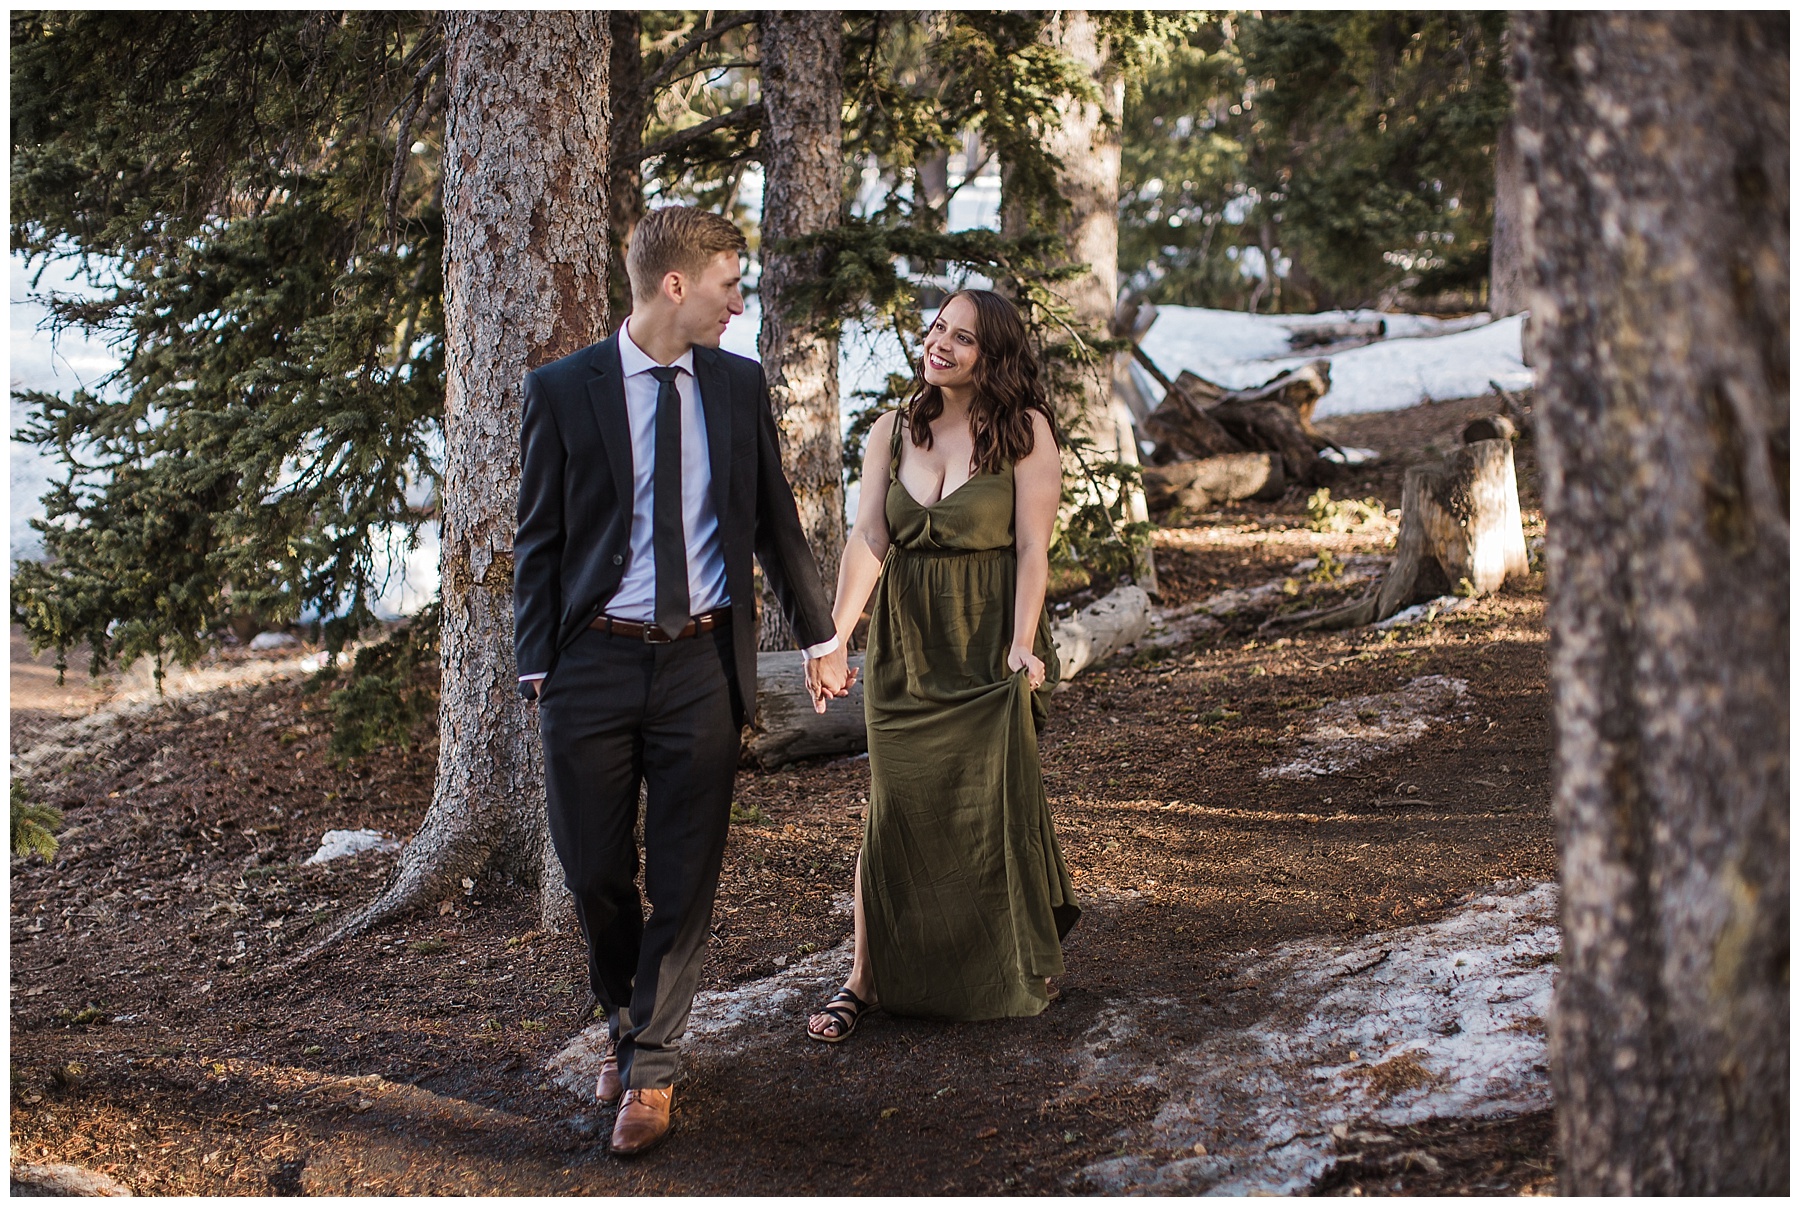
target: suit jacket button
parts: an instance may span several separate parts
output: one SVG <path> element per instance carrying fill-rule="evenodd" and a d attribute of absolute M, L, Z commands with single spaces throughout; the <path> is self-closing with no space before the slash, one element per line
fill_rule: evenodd
<path fill-rule="evenodd" d="M 612 558 L 612 564 L 616 566 L 622 565 L 624 559 L 622 554 L 615 554 Z"/>

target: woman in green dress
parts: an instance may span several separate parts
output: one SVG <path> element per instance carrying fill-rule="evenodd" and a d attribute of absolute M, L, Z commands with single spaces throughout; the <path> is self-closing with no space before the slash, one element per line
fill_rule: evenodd
<path fill-rule="evenodd" d="M 1058 671 L 1044 608 L 1049 547 L 1062 484 L 1058 444 L 1025 328 L 1013 303 L 993 292 L 969 290 L 947 299 L 926 336 L 919 383 L 906 407 L 877 419 L 868 438 L 859 511 L 841 561 L 834 613 L 839 638 L 846 641 L 868 602 L 870 619 L 863 677 L 871 776 L 870 802 L 856 877 L 854 965 L 846 986 L 808 1020 L 808 1036 L 826 1043 L 846 1039 L 864 1011 L 878 1004 L 892 1013 L 957 1020 L 1036 1015 L 1054 993 L 1048 979 L 1063 972 L 1060 943 L 1078 916 L 1070 878 L 1055 838 L 1039 767 L 1037 740 Z"/>

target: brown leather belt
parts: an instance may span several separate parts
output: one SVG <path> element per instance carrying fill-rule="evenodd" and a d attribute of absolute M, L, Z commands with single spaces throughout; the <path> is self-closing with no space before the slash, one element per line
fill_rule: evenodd
<path fill-rule="evenodd" d="M 602 615 L 596 618 L 589 627 L 598 631 L 638 640 L 653 644 L 664 644 L 676 640 L 692 637 L 712 630 L 729 619 L 729 609 L 719 608 L 694 616 L 680 632 L 671 636 L 655 625 L 624 620 Z"/>

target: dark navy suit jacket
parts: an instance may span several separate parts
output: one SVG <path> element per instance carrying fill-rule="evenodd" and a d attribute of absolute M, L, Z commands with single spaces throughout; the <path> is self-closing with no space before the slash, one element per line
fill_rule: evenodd
<path fill-rule="evenodd" d="M 521 439 L 522 464 L 515 554 L 515 650 L 518 674 L 554 673 L 558 657 L 602 611 L 621 580 L 629 548 L 633 485 L 632 450 L 617 335 L 526 374 Z M 719 518 L 736 664 L 733 707 L 740 724 L 748 720 L 755 703 L 757 632 L 751 558 L 754 553 L 801 647 L 827 642 L 835 632 L 815 559 L 806 542 L 789 485 L 784 476 L 764 372 L 756 361 L 716 349 L 694 346 L 694 370 L 707 427 L 713 502 Z"/>

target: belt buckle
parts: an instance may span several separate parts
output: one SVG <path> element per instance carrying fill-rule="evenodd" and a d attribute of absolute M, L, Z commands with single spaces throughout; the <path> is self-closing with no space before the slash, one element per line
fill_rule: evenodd
<path fill-rule="evenodd" d="M 676 638 L 668 635 L 653 622 L 644 626 L 643 639 L 646 644 L 671 644 Z"/>

